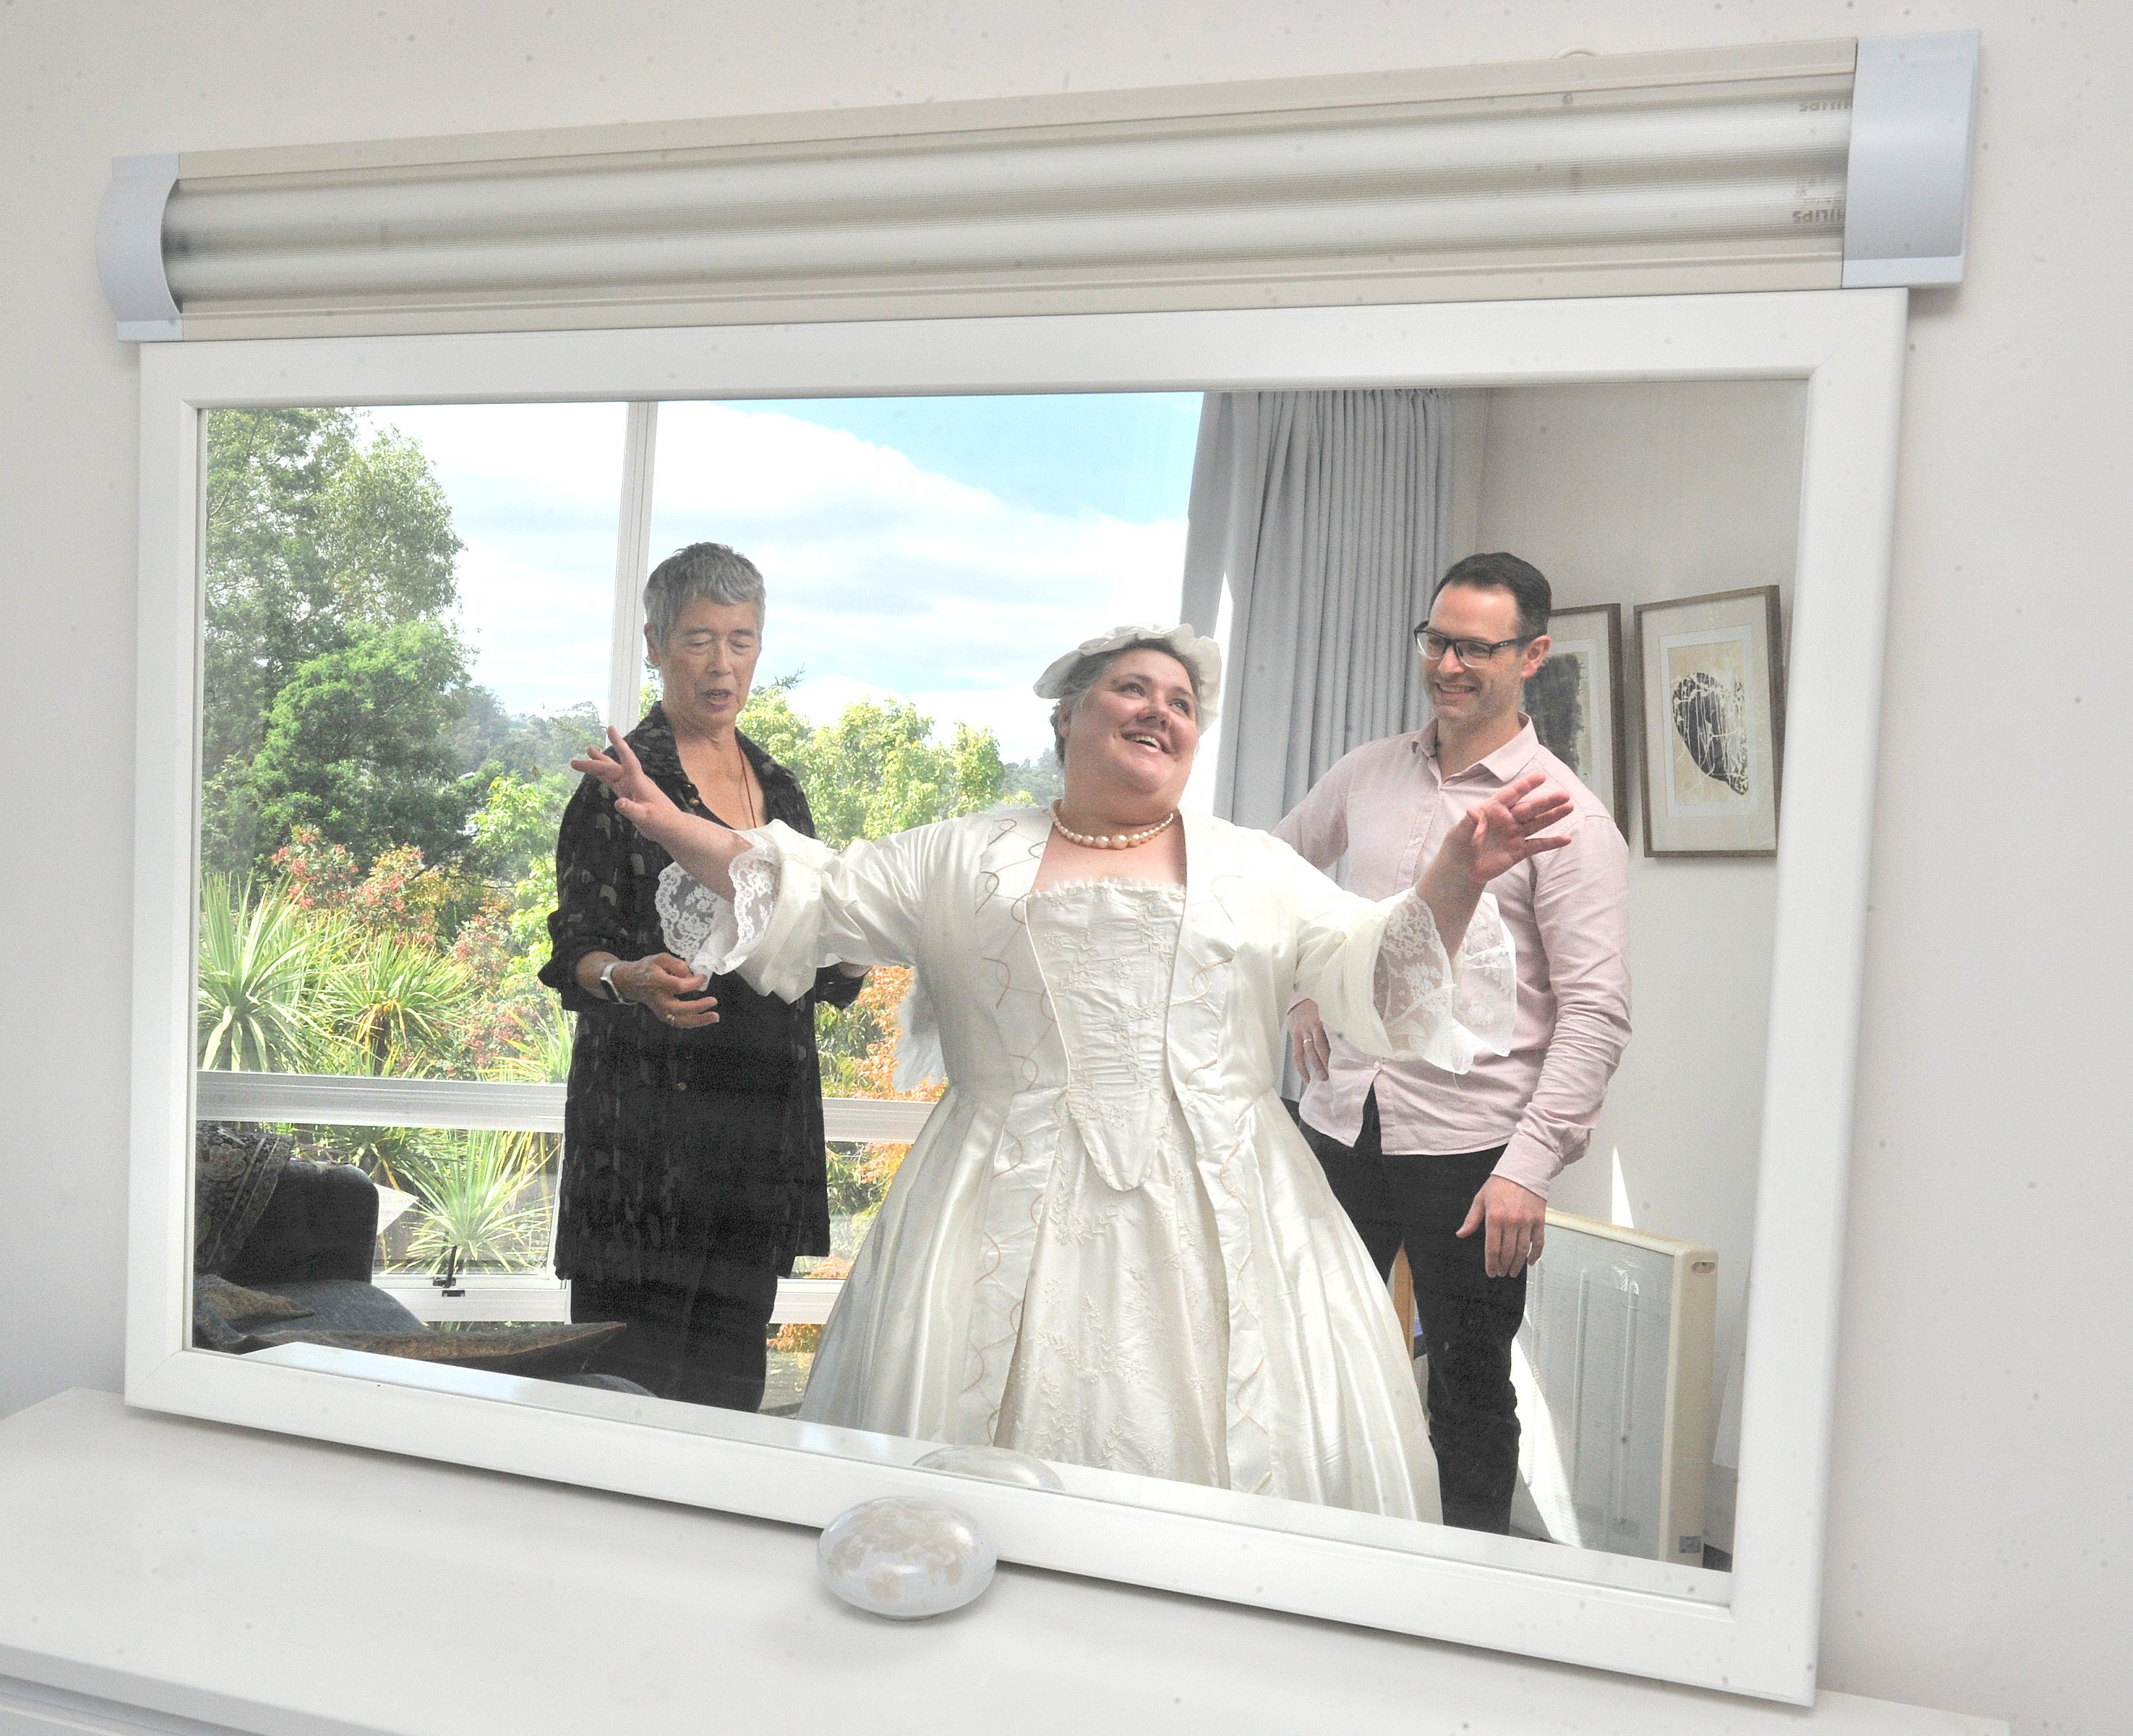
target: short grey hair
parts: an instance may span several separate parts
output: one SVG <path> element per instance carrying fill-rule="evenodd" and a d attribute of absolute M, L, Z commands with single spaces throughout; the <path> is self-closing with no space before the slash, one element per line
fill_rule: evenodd
<path fill-rule="evenodd" d="M 1191 661 L 1178 656 L 1176 647 L 1164 639 L 1141 638 L 1084 657 L 1071 667 L 1063 677 L 1052 716 L 1055 756 L 1064 764 L 1065 724 L 1080 702 L 1091 692 L 1109 667 L 1120 657 L 1137 650 L 1155 650 L 1180 664 L 1186 671 L 1194 695 L 1196 714 L 1201 704 L 1200 675 Z"/>
<path fill-rule="evenodd" d="M 664 560 L 652 571 L 644 589 L 645 621 L 655 645 L 665 646 L 683 609 L 693 601 L 707 600 L 724 606 L 754 605 L 760 628 L 764 613 L 765 585 L 759 571 L 749 559 L 725 545 L 702 541 L 685 546 Z"/>

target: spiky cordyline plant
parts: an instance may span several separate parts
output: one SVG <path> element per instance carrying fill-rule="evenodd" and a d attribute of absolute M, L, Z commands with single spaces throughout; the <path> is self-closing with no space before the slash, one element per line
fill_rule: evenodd
<path fill-rule="evenodd" d="M 198 1006 L 200 1065 L 203 1068 L 259 1071 L 301 1070 L 318 1039 L 318 1031 L 305 1003 L 318 971 L 327 939 L 318 925 L 282 893 L 253 894 L 249 885 L 212 874 L 205 881 L 200 935 Z"/>
<path fill-rule="evenodd" d="M 407 1247 L 411 1259 L 436 1270 L 444 1267 L 449 1250 L 456 1247 L 462 1268 L 537 1269 L 545 1263 L 548 1243 L 549 1209 L 543 1172 L 552 1154 L 551 1136 L 524 1131 L 474 1130 L 421 1153 L 408 1153 L 397 1171 L 402 1185 L 420 1195 L 419 1222 Z"/>
<path fill-rule="evenodd" d="M 344 926 L 335 931 L 332 962 L 320 971 L 315 1002 L 320 1020 L 334 1035 L 368 1056 L 373 1072 L 417 1073 L 422 1057 L 444 1058 L 453 1051 L 472 1000 L 473 988 L 465 971 L 455 959 L 438 955 L 419 940 Z"/>

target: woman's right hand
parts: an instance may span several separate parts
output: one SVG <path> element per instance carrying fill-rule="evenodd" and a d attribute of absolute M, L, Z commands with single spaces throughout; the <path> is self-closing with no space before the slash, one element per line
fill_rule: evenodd
<path fill-rule="evenodd" d="M 1567 792 L 1546 785 L 1545 774 L 1532 772 L 1472 806 L 1448 831 L 1431 866 L 1440 876 L 1451 875 L 1477 899 L 1490 882 L 1530 857 L 1566 847 L 1572 841 L 1567 835 L 1537 836 L 1544 828 L 1570 819 L 1575 806 Z"/>
<path fill-rule="evenodd" d="M 682 998 L 705 987 L 708 979 L 692 971 L 685 962 L 670 954 L 660 953 L 618 964 L 609 975 L 625 999 L 642 1005 L 667 1024 L 683 1030 L 700 1028 L 719 1022 L 715 998 Z"/>
<path fill-rule="evenodd" d="M 1316 1001 L 1307 998 L 1298 1001 L 1287 1017 L 1294 1065 L 1306 1083 L 1330 1080 L 1330 1039 Z"/>

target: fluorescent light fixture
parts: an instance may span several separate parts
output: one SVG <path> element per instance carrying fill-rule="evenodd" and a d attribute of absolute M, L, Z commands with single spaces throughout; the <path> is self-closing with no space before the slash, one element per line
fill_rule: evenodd
<path fill-rule="evenodd" d="M 1976 34 L 1564 59 L 1518 65 L 771 117 L 120 160 L 99 224 L 99 260 L 122 336 L 137 339 L 370 334 L 1796 289 L 1954 281 L 1962 270 L 1977 51 Z"/>

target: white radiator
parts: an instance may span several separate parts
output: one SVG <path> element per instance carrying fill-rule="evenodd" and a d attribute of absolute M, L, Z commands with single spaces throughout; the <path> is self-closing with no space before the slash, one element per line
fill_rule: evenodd
<path fill-rule="evenodd" d="M 1550 1210 L 1545 1254 L 1529 1276 L 1524 1319 L 1514 1349 L 1513 1370 L 1521 1431 L 1519 1487 L 1514 1496 L 1513 1531 L 1577 1546 L 1701 1566 L 1712 1435 L 1717 1256 L 1711 1248 Z"/>

